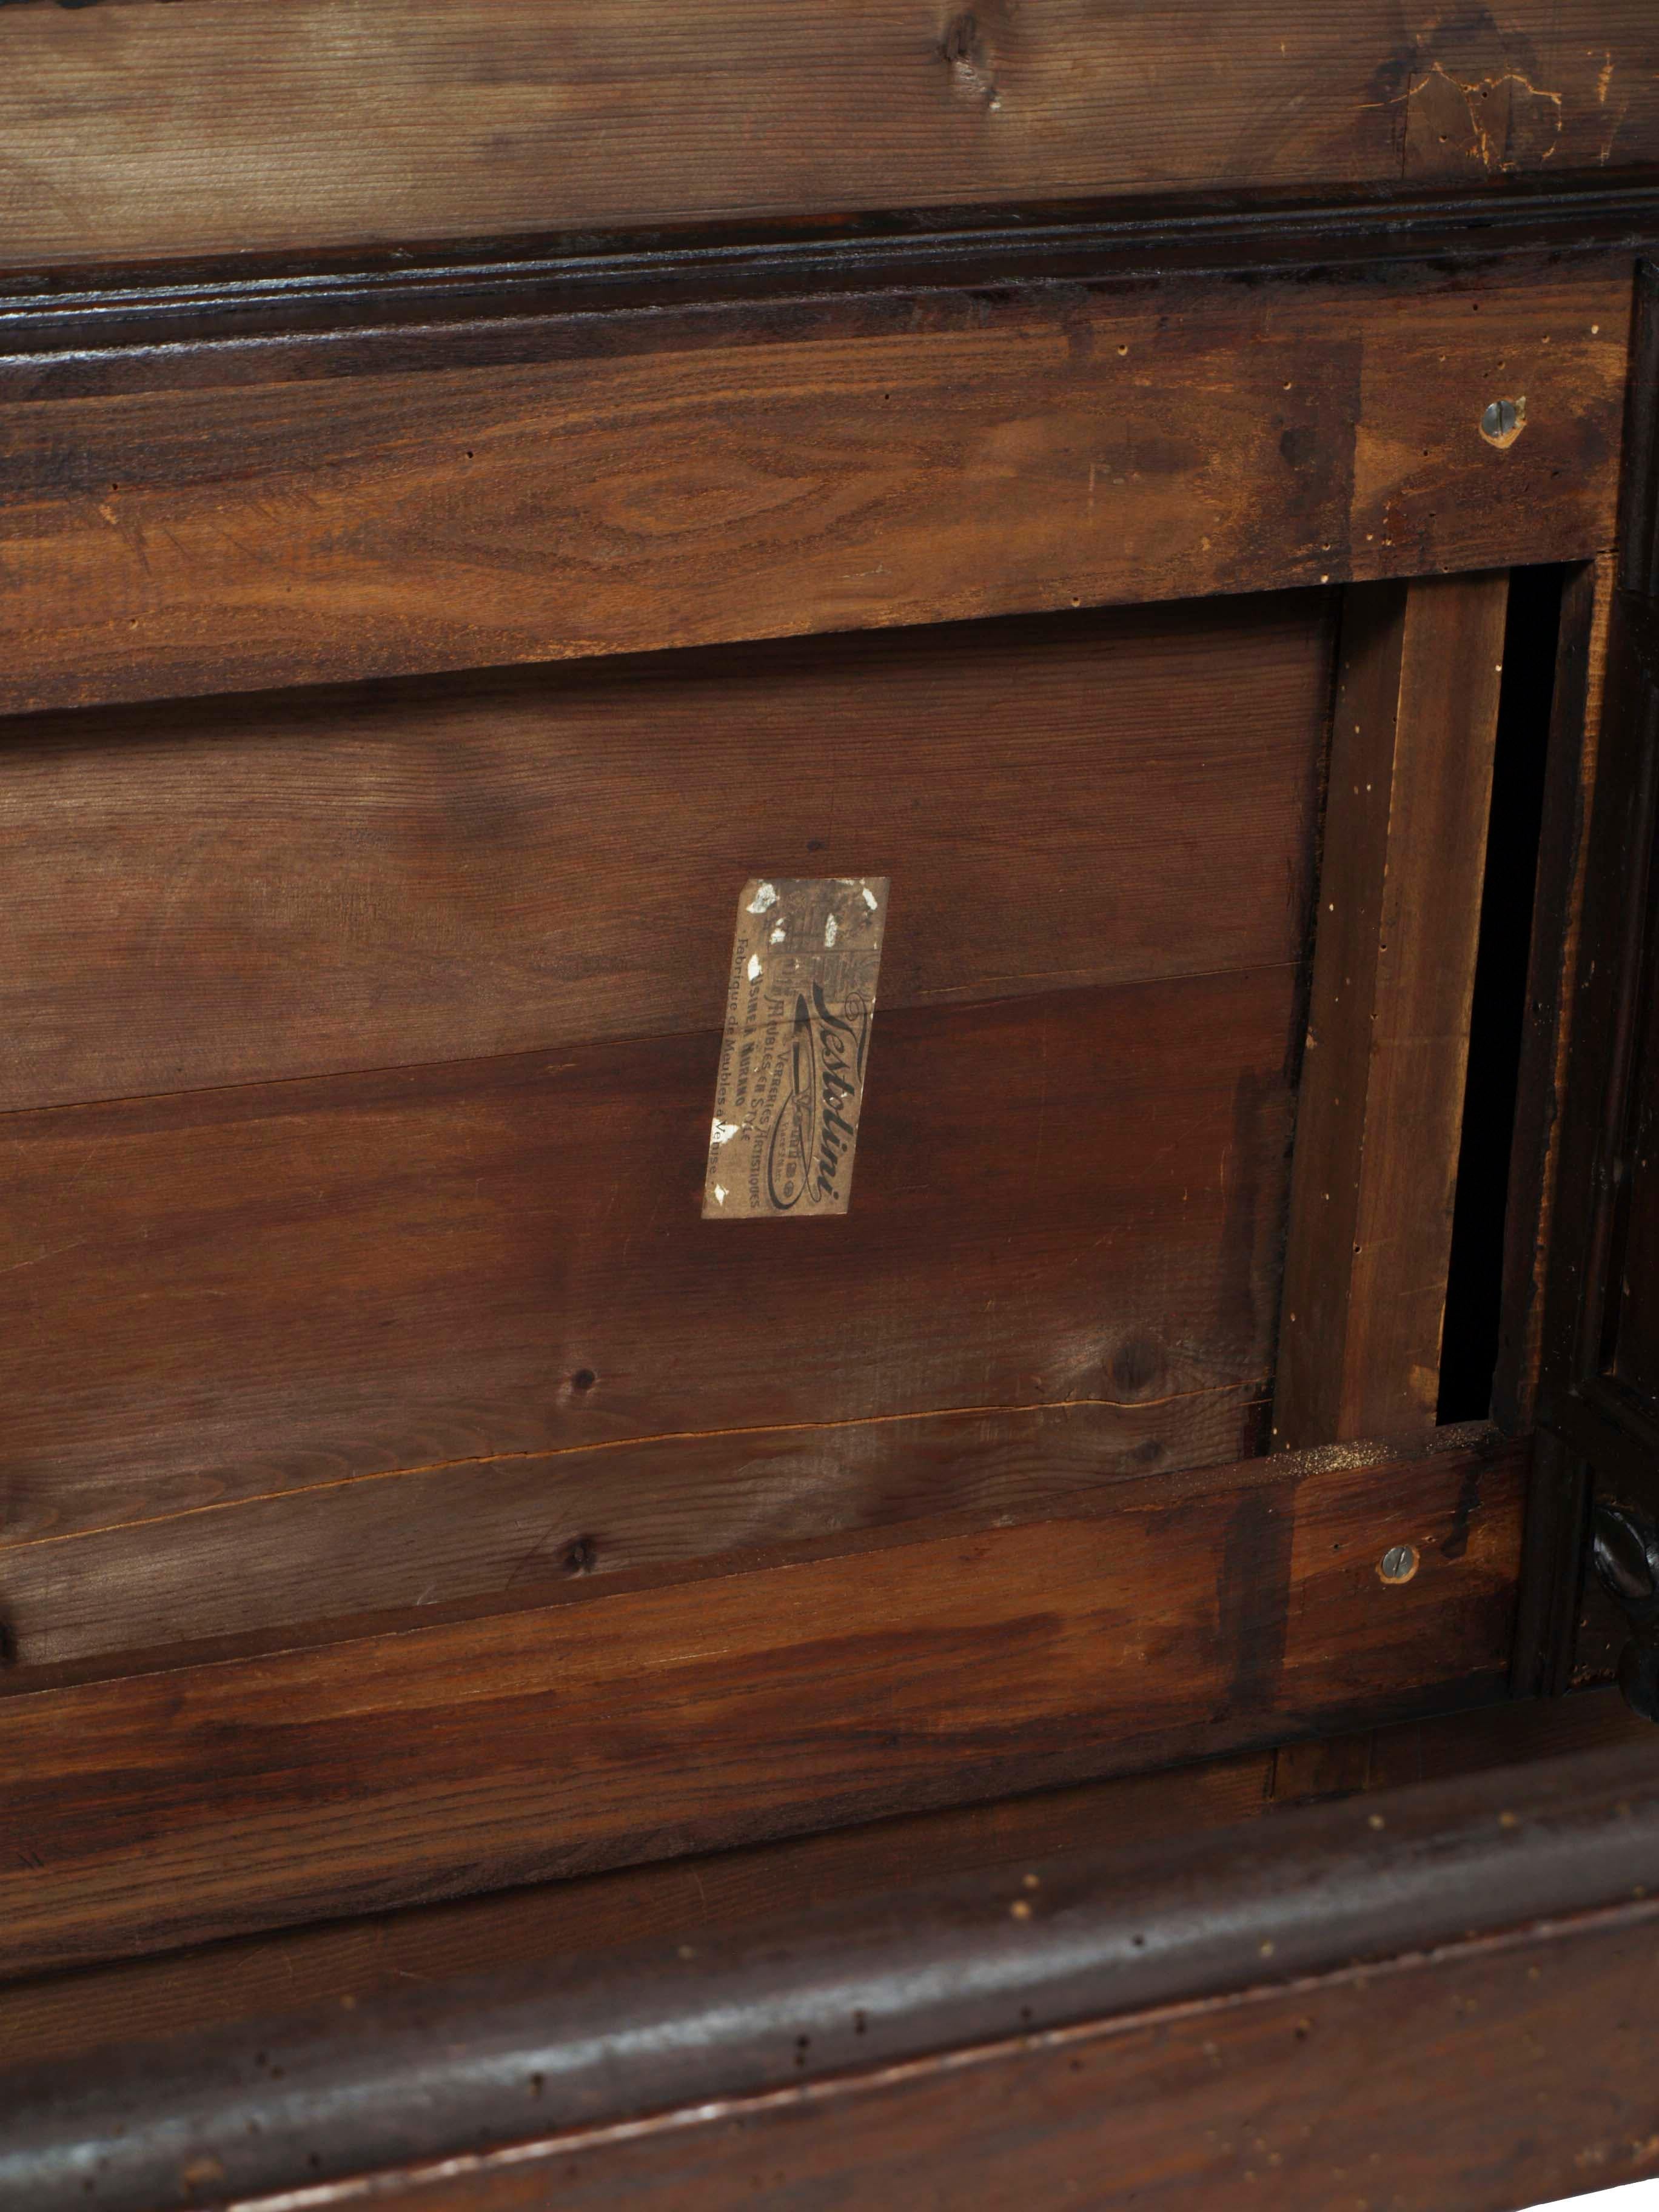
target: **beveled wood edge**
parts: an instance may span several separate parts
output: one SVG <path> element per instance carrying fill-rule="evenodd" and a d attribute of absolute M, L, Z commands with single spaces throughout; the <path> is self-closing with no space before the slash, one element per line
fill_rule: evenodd
<path fill-rule="evenodd" d="M 454 241 L 411 241 L 303 255 L 242 255 L 0 269 L 0 356 L 134 341 L 133 319 L 164 320 L 195 337 L 318 328 L 353 331 L 381 324 L 526 310 L 562 311 L 980 282 L 1257 272 L 1426 259 L 1489 259 L 1516 253 L 1632 251 L 1659 240 L 1659 173 L 1610 187 L 1595 180 L 1547 189 L 1522 180 L 1475 192 L 1365 190 L 1352 197 L 1278 195 L 1045 202 L 865 215 L 838 223 L 660 225 Z"/>
<path fill-rule="evenodd" d="M 1022 2044 L 1047 2032 L 1273 1987 L 1577 1916 L 1659 1913 L 1648 1893 L 1659 1857 L 1659 1739 L 1304 1808 L 1155 1846 L 1072 1853 L 1026 1868 L 1004 1867 L 767 1926 L 485 1977 L 136 2046 L 0 2076 L 0 2097 L 13 2117 L 0 2151 L 0 2206 L 45 2212 L 93 2203 L 106 2212 L 151 2212 L 200 2203 L 206 2176 L 215 2201 L 340 2180 L 449 2159 L 587 2136 L 654 2114 L 684 2114 L 974 2046 Z"/>

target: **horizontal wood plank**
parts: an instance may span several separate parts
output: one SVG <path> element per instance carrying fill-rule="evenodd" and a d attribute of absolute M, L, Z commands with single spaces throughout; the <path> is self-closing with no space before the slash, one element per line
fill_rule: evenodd
<path fill-rule="evenodd" d="M 272 343 L 118 347 L 10 362 L 0 380 L 0 569 L 29 583 L 0 599 L 0 708 L 14 711 L 1304 585 L 1588 557 L 1612 541 L 1630 307 L 1630 263 L 1621 255 L 1333 275 L 900 290 L 865 297 L 512 319 L 506 355 L 461 366 L 480 334 L 382 332 Z M 1480 435 L 1482 410 L 1497 398 L 1525 398 L 1525 427 L 1503 447 Z M 22 9 L 0 21 L 0 51 L 19 22 L 69 20 Z M 185 21 L 171 12 L 116 7 L 110 20 Z"/>
<path fill-rule="evenodd" d="M 577 1957 L 653 1941 L 695 1945 L 720 1929 L 903 1890 L 924 1867 L 933 1875 L 1023 1862 L 1096 1844 L 1105 1834 L 1121 1843 L 1181 1835 L 1254 1817 L 1269 1808 L 1275 1753 L 1269 1750 L 939 1810 L 434 1904 L 276 1930 L 56 1974 L 0 1982 L 0 2069 L 64 2057 L 135 2038 L 159 2038 L 332 2002 L 348 2011 L 371 1996 L 538 1961 L 550 1968 Z M 1483 1707 L 1456 1720 L 1486 1721 L 1510 1709 Z"/>
<path fill-rule="evenodd" d="M 1181 1838 L 1092 1840 L 1091 1849 L 947 1877 L 913 1869 L 894 1891 L 761 1924 L 501 1972 L 105 2051 L 80 2063 L 25 2065 L 3 2083 L 18 2118 L 0 2153 L 0 2197 L 22 2212 L 77 2212 L 88 2180 L 109 2212 L 188 2212 L 210 2176 L 225 2197 L 271 2212 L 390 2203 L 469 2212 L 540 2212 L 549 2203 L 792 2207 L 1063 2203 L 1181 2207 L 1256 2195 L 1320 2212 L 1388 2174 L 1390 2207 L 1502 2206 L 1650 2168 L 1650 2055 L 1641 2006 L 1659 1913 L 1648 1893 L 1659 1810 L 1651 1739 Z M 1520 2084 L 1534 2124 L 1495 2128 L 1492 2102 Z"/>
<path fill-rule="evenodd" d="M 702 1947 L 732 1929 L 901 1894 L 924 1869 L 929 1880 L 1000 1867 L 1025 1867 L 1059 1854 L 1184 1842 L 1200 1832 L 1358 1790 L 1383 1791 L 1618 1745 L 1659 1759 L 1659 1743 L 1612 1688 L 1565 1700 L 1510 1702 L 1350 1735 L 1314 1738 L 1146 1774 L 1125 1776 L 453 1901 L 304 1926 L 0 1985 L 0 2068 L 62 2060 L 108 2045 L 230 2026 L 319 2005 L 353 2013 L 367 2001 L 467 1978 L 526 1967 L 551 1973 L 574 1959 L 653 1942 Z"/>
<path fill-rule="evenodd" d="M 592 1578 L 665 1578 L 672 1570 L 963 1510 L 1028 1516 L 1159 1468 L 1201 1468 L 1241 1458 L 1258 1449 L 1267 1419 L 1266 1387 L 1258 1382 L 1142 1404 L 1090 1401 L 724 1431 L 502 1457 L 334 1482 L 0 1549 L 0 1602 L 9 1650 L 0 1692 L 53 1679 L 178 1662 L 181 1648 L 198 1644 L 240 1654 L 289 1639 L 295 1629 L 361 1632 L 362 1615 L 386 1626 L 416 1625 L 434 1609 L 510 1609 L 586 1592 Z"/>
<path fill-rule="evenodd" d="M 1180 1838 L 1092 1838 L 1090 1849 L 954 1875 L 911 1869 L 890 1891 L 674 1944 L 659 1936 L 605 1956 L 534 1962 L 345 2005 L 319 2006 L 14 2071 L 3 2083 L 15 2119 L 0 2151 L 0 2200 L 22 2212 L 73 2212 L 91 2192 L 112 2212 L 187 2212 L 210 2174 L 225 2198 L 262 2206 L 297 2180 L 307 2207 L 406 2202 L 456 2207 L 772 2203 L 793 2206 L 991 2203 L 1066 2203 L 1182 2204 L 1230 2201 L 1253 2180 L 1316 2212 L 1389 2160 L 1406 2212 L 1440 2212 L 1452 2177 L 1460 2203 L 1501 2205 L 1531 2195 L 1522 2179 L 1626 2175 L 1653 2162 L 1641 1978 L 1651 1972 L 1656 1747 L 1651 1740 Z M 1549 2124 L 1495 2130 L 1492 2097 L 1519 2079 Z"/>
<path fill-rule="evenodd" d="M 9 957 L 0 981 L 0 1110 L 704 1029 L 721 1019 L 736 888 L 754 874 L 891 876 L 898 902 L 881 971 L 881 1010 L 1271 964 L 1301 957 L 1332 645 L 1328 598 L 1309 595 L 781 646 L 496 676 L 51 717 L 8 732 L 0 757 L 0 869 L 8 887 Z"/>
<path fill-rule="evenodd" d="M 1443 1708 L 1498 1694 L 1507 1662 L 1526 1449 L 1451 1431 L 1404 1462 L 1359 1450 L 1263 1460 L 1208 1474 L 1157 1478 L 1051 1520 L 874 1542 L 838 1555 L 504 1618 L 14 1698 L 0 1705 L 0 1965 L 9 1972 L 678 1852 L 1267 1741 L 1307 1727 Z M 1419 1555 L 1409 1581 L 1384 1583 L 1377 1561 L 1402 1540 Z"/>
<path fill-rule="evenodd" d="M 1323 191 L 1619 173 L 1659 160 L 1659 34 L 1643 0 L 1495 0 L 1491 9 L 1409 15 L 1372 0 L 1253 0 L 1228 12 L 1073 0 L 965 9 L 885 0 L 821 19 L 778 0 L 711 0 L 684 20 L 562 0 L 416 0 L 340 9 L 325 0 L 289 0 L 276 13 L 241 0 L 196 0 L 187 7 L 11 8 L 0 27 L 0 129 L 14 166 L 0 247 L 12 264 L 533 233 L 550 229 L 1176 192 Z"/>
<path fill-rule="evenodd" d="M 762 2197 L 779 2212 L 860 2212 L 874 2203 L 1015 2212 L 1080 2200 L 1103 2212 L 1233 2203 L 1260 2195 L 1281 2212 L 1321 2212 L 1382 2201 L 1394 2212 L 1559 2202 L 1659 2173 L 1643 2009 L 1659 1963 L 1659 1905 L 1632 1902 L 1610 1912 L 1559 1916 L 1502 1938 L 1450 1942 L 1277 1987 L 1094 2022 L 851 2076 L 823 2090 L 793 2087 L 702 2103 L 614 2128 L 599 2126 L 379 2172 L 306 2191 L 307 2212 L 351 2212 L 366 2202 L 411 2212 L 542 2212 L 551 2201 L 571 2212 L 738 2212 Z M 289 2212 L 292 2196 L 243 2197 L 244 2212 Z M 1504 2122 L 1523 2100 L 1525 2124 Z"/>
<path fill-rule="evenodd" d="M 708 1034 L 14 1115 L 6 1121 L 8 1205 L 0 1247 L 0 1480 L 10 1542 L 408 1468 L 923 1413 L 1166 1402 L 1171 1424 L 1138 1441 L 1179 1453 L 1182 1401 L 1266 1380 L 1285 1175 L 1295 971 L 1279 968 L 877 1015 L 852 1212 L 836 1222 L 706 1223 L 700 1210 L 720 1037 Z M 898 1431 L 880 1480 L 915 1489 Z M 526 1548 L 546 1518 L 526 1515 Z"/>

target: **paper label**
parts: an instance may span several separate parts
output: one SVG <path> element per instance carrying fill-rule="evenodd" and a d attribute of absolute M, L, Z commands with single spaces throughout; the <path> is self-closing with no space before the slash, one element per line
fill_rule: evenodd
<path fill-rule="evenodd" d="M 705 1189 L 704 1218 L 839 1215 L 848 1212 L 889 890 L 887 878 L 777 879 L 753 878 L 740 894 Z"/>

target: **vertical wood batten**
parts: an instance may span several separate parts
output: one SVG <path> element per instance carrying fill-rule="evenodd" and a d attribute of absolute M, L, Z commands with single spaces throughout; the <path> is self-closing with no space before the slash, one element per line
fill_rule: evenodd
<path fill-rule="evenodd" d="M 1613 597 L 1616 587 L 1613 557 L 1607 553 L 1569 574 L 1564 587 L 1547 762 L 1542 826 L 1529 957 L 1522 1060 L 1505 1218 L 1504 1303 L 1492 1417 L 1509 1433 L 1519 1433 L 1533 1421 L 1543 1343 L 1542 1283 L 1554 1206 L 1560 1119 L 1572 1032 L 1573 994 L 1579 965 L 1588 853 L 1586 831 L 1596 776 Z"/>
<path fill-rule="evenodd" d="M 1293 1171 L 1274 1429 L 1277 1449 L 1433 1426 L 1501 675 L 1509 579 L 1498 573 L 1352 588 L 1345 607 L 1309 1025 Z"/>

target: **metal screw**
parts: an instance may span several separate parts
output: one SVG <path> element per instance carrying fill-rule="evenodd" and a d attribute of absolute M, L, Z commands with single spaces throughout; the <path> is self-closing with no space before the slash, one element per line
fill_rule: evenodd
<path fill-rule="evenodd" d="M 1480 418 L 1480 432 L 1487 441 L 1501 448 L 1511 445 L 1526 422 L 1525 398 L 1512 399 L 1505 398 L 1493 400 L 1487 404 Z"/>
<path fill-rule="evenodd" d="M 1400 1544 L 1389 1548 L 1378 1565 L 1379 1577 L 1387 1583 L 1398 1584 L 1409 1582 L 1418 1571 L 1419 1562 L 1417 1550 L 1409 1544 Z"/>

